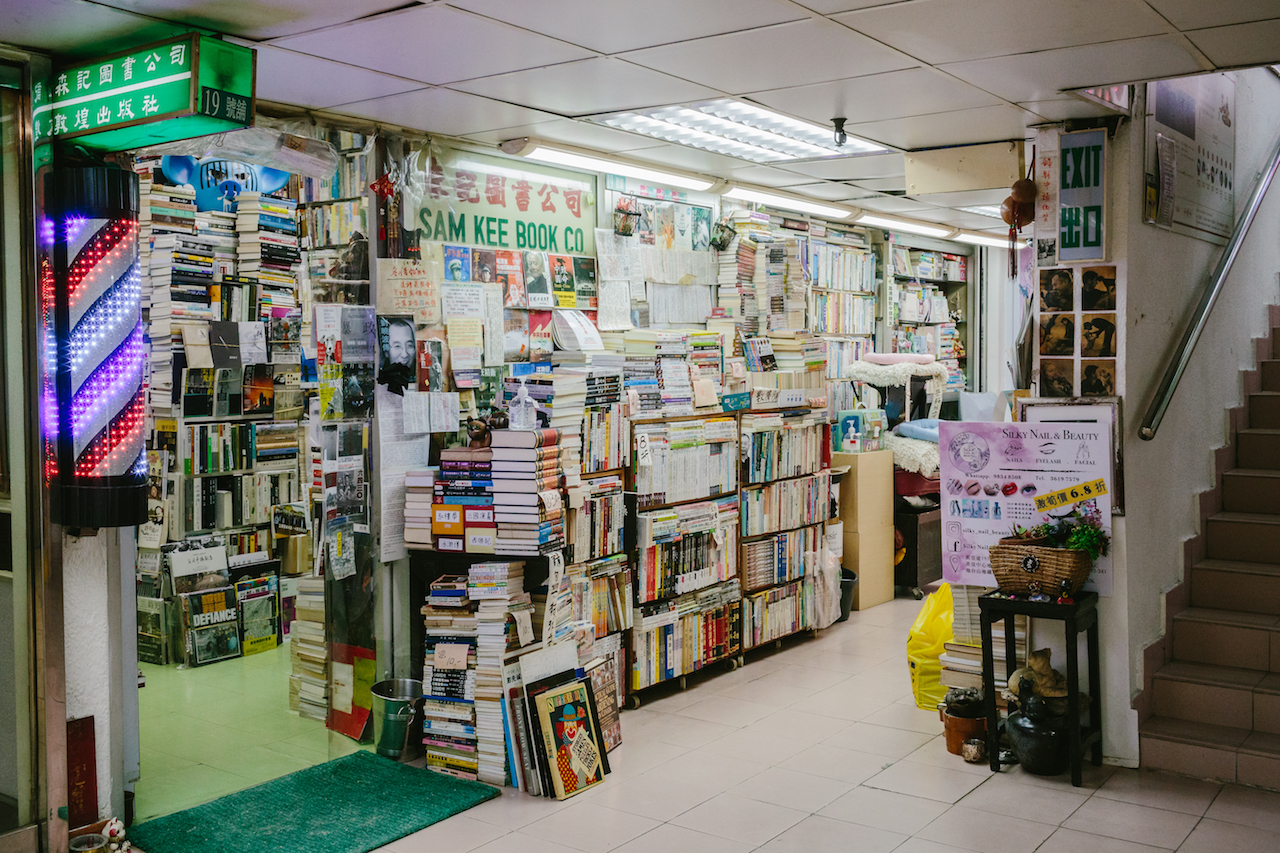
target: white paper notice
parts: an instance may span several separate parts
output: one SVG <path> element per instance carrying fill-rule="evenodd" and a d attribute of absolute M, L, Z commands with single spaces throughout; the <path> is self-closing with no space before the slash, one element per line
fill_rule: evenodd
<path fill-rule="evenodd" d="M 443 287 L 442 306 L 442 313 L 446 320 L 457 318 L 484 319 L 484 302 L 483 289 L 480 284 L 457 284 Z"/>
<path fill-rule="evenodd" d="M 388 259 L 379 258 L 377 262 L 377 309 L 380 314 L 413 314 L 417 326 L 437 325 L 441 318 L 439 279 L 438 270 L 433 274 L 429 263 L 420 260 Z"/>
<path fill-rule="evenodd" d="M 599 329 L 607 331 L 625 330 L 632 328 L 630 316 L 630 283 L 624 280 L 602 280 L 599 285 L 597 324 Z"/>
<path fill-rule="evenodd" d="M 344 714 L 350 714 L 352 709 L 354 692 L 354 664 L 331 662 L 332 680 L 332 693 L 331 706 L 333 711 Z"/>
<path fill-rule="evenodd" d="M 483 284 L 484 364 L 488 367 L 503 366 L 505 357 L 504 342 L 503 337 L 504 331 L 503 292 L 501 283 Z"/>
<path fill-rule="evenodd" d="M 534 640 L 534 633 L 531 620 L 531 612 L 526 610 L 517 611 L 512 614 L 515 620 L 517 627 L 519 642 L 522 647 L 531 644 Z"/>
<path fill-rule="evenodd" d="M 404 424 L 403 429 L 406 434 L 422 434 L 431 432 L 429 410 L 431 393 L 406 390 L 403 399 Z"/>

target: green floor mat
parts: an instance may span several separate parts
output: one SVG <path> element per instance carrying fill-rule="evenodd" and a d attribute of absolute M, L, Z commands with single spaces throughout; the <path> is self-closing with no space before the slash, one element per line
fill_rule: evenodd
<path fill-rule="evenodd" d="M 193 853 L 200 850 L 258 853 L 367 853 L 500 794 L 493 787 L 398 763 L 368 752 L 357 752 L 342 758 L 317 765 L 190 809 L 138 824 L 128 831 L 128 838 L 145 853 Z"/>

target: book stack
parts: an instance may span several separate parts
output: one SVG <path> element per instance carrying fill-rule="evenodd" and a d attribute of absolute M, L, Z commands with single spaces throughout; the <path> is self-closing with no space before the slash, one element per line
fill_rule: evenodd
<path fill-rule="evenodd" d="M 160 234 L 153 236 L 150 275 L 152 287 L 168 292 L 169 314 L 175 323 L 184 320 L 207 321 L 221 319 L 220 310 L 216 311 L 210 294 L 215 280 L 213 247 L 198 236 L 179 234 Z"/>
<path fill-rule="evenodd" d="M 825 358 L 822 351 L 821 341 L 807 331 L 770 332 L 769 338 L 778 371 L 802 372 L 808 370 L 825 369 Z"/>
<path fill-rule="evenodd" d="M 476 668 L 474 693 L 478 762 L 477 776 L 480 781 L 499 786 L 507 783 L 507 758 L 503 708 L 502 666 L 507 646 L 507 624 L 509 620 L 509 605 L 514 600 L 530 600 L 523 590 L 523 561 L 478 563 L 470 566 L 468 578 L 468 596 L 479 603 L 476 613 Z"/>
<path fill-rule="evenodd" d="M 723 389 L 723 333 L 710 329 L 710 321 L 708 330 L 691 330 L 687 337 L 690 367 L 697 368 L 696 374 L 698 378 L 707 378 L 712 380 L 718 397 Z"/>
<path fill-rule="evenodd" d="M 422 610 L 425 625 L 423 685 L 423 741 L 426 753 L 426 766 L 430 769 L 460 778 L 476 780 L 479 767 L 475 707 L 477 621 L 469 606 L 440 607 L 435 600 L 436 584 L 432 583 L 427 605 Z M 466 577 L 450 578 L 451 585 L 460 579 L 465 593 Z"/>
<path fill-rule="evenodd" d="M 627 554 L 616 554 L 611 556 L 567 566 L 566 573 L 570 580 L 571 598 L 571 621 L 592 623 L 599 655 L 601 641 L 609 635 L 630 628 L 632 623 L 632 577 Z"/>
<path fill-rule="evenodd" d="M 252 192 L 243 192 L 237 199 L 236 211 L 237 251 L 237 270 L 240 275 L 257 277 L 261 285 L 260 314 L 265 319 L 274 315 L 273 309 L 289 310 L 298 307 L 296 268 L 300 261 L 297 234 L 296 204 L 293 200 Z"/>
<path fill-rule="evenodd" d="M 939 680 L 945 687 L 982 688 L 983 656 L 981 644 L 974 645 L 953 641 L 944 644 L 944 652 L 938 657 L 942 668 Z M 1005 640 L 1002 633 L 993 638 L 994 681 L 998 685 L 1006 684 L 1011 674 L 1007 669 Z M 1026 665 L 1026 642 L 1025 625 L 1015 628 L 1015 653 L 1018 666 Z"/>
<path fill-rule="evenodd" d="M 495 553 L 538 556 L 559 550 L 564 544 L 563 502 L 561 491 L 560 432 L 555 429 L 533 430 L 495 430 L 491 437 L 492 467 L 492 498 L 496 528 Z"/>
<path fill-rule="evenodd" d="M 778 241 L 763 247 L 765 261 L 764 270 L 764 291 L 767 297 L 768 311 L 768 330 L 789 329 L 786 307 L 785 276 L 786 272 L 787 250 L 785 241 Z M 759 257 L 757 263 L 757 288 L 759 277 Z"/>
<path fill-rule="evenodd" d="M 536 403 L 542 426 L 559 431 L 559 442 L 561 471 L 570 487 L 577 486 L 582 467 L 581 461 L 582 433 L 588 384 L 586 374 L 560 370 L 545 374 L 536 374 L 517 378 L 508 378 L 504 384 L 504 401 L 508 407 L 522 385 Z"/>
<path fill-rule="evenodd" d="M 494 526 L 491 463 L 491 451 L 486 448 L 449 448 L 441 452 L 441 469 L 433 484 L 433 530 L 438 550 L 473 553 L 493 553 Z"/>
<path fill-rule="evenodd" d="M 468 577 L 464 575 L 445 575 L 438 578 L 430 584 L 427 601 L 427 605 L 432 608 L 451 610 L 469 610 L 471 602 L 468 593 Z"/>
<path fill-rule="evenodd" d="M 749 649 L 807 628 L 813 624 L 814 604 L 814 586 L 811 579 L 803 579 L 747 596 L 742 599 L 742 641 L 744 649 Z"/>
<path fill-rule="evenodd" d="M 623 533 L 625 522 L 625 503 L 622 477 L 618 475 L 607 475 L 586 480 L 584 486 L 584 498 L 579 506 L 571 509 L 569 560 L 579 563 L 617 553 L 623 550 Z"/>
<path fill-rule="evenodd" d="M 294 609 L 295 619 L 291 622 L 289 633 L 292 670 L 290 677 L 290 709 L 304 716 L 323 721 L 327 718 L 329 681 L 327 649 L 325 637 L 324 580 L 319 577 L 302 577 L 297 580 L 297 594 Z"/>
<path fill-rule="evenodd" d="M 620 468 L 623 464 L 627 427 L 622 405 L 623 379 L 620 371 L 593 370 L 586 380 L 586 392 L 582 430 L 581 467 L 582 473 L 587 474 Z"/>
<path fill-rule="evenodd" d="M 404 539 L 407 544 L 423 546 L 432 545 L 432 509 L 434 486 L 437 470 L 429 468 L 406 471 L 405 478 Z"/>
<path fill-rule="evenodd" d="M 197 211 L 194 218 L 196 233 L 200 240 L 210 248 L 214 261 L 214 271 L 218 279 L 236 275 L 236 255 L 237 243 L 235 214 L 221 211 Z"/>

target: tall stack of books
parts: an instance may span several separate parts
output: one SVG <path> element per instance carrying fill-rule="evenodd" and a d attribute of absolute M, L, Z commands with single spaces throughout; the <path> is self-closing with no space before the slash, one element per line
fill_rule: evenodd
<path fill-rule="evenodd" d="M 469 569 L 468 596 L 479 604 L 476 613 L 476 668 L 474 697 L 475 705 L 479 781 L 501 786 L 507 783 L 506 727 L 503 718 L 503 698 L 502 667 L 507 646 L 507 624 L 509 620 L 509 605 L 516 600 L 528 601 L 529 597 L 523 590 L 523 561 L 475 563 Z"/>
<path fill-rule="evenodd" d="M 153 236 L 151 280 L 153 286 L 169 287 L 171 314 L 175 322 L 181 320 L 209 321 L 221 318 L 211 300 L 211 289 L 217 277 L 214 265 L 214 248 L 203 236 L 178 234 Z"/>
<path fill-rule="evenodd" d="M 559 550 L 564 544 L 563 499 L 561 491 L 559 431 L 554 429 L 533 430 L 497 430 L 492 433 L 491 444 L 493 473 L 492 490 L 496 528 L 495 553 L 537 556 Z"/>
<path fill-rule="evenodd" d="M 433 527 L 437 550 L 473 553 L 494 553 L 492 454 L 489 448 L 449 448 L 441 452 L 441 470 L 433 486 Z"/>
<path fill-rule="evenodd" d="M 581 468 L 584 474 L 616 469 L 623 465 L 625 443 L 628 439 L 622 404 L 623 379 L 620 371 L 593 370 L 586 380 L 585 410 L 582 429 Z"/>
<path fill-rule="evenodd" d="M 292 670 L 289 685 L 290 709 L 304 716 L 323 721 L 327 718 L 329 678 L 327 648 L 325 638 L 324 581 L 322 577 L 303 577 L 298 579 L 294 621 L 290 624 L 289 637 Z"/>
<path fill-rule="evenodd" d="M 404 539 L 407 544 L 428 546 L 432 544 L 432 509 L 434 485 L 437 473 L 436 469 L 427 469 L 407 470 L 405 477 Z"/>
<path fill-rule="evenodd" d="M 504 401 L 509 406 L 522 385 L 536 404 L 545 427 L 560 431 L 561 470 L 569 487 L 576 486 L 582 469 L 581 457 L 583 421 L 588 384 L 586 374 L 561 370 L 546 374 L 539 374 L 507 379 L 504 385 Z"/>
<path fill-rule="evenodd" d="M 296 201 L 253 192 L 245 192 L 238 197 L 236 206 L 237 256 L 237 271 L 242 276 L 256 277 L 261 284 L 260 315 L 265 319 L 276 315 L 275 308 L 285 312 L 298 307 L 297 290 L 297 267 L 300 261 L 297 234 Z"/>
<path fill-rule="evenodd" d="M 466 576 L 450 576 L 432 584 L 427 605 L 422 608 L 425 631 L 425 655 L 423 675 L 423 739 L 427 768 L 460 778 L 476 780 L 479 768 L 475 710 L 477 621 L 466 595 Z M 452 595 L 459 580 L 462 585 L 462 597 Z M 437 595 L 437 586 L 443 580 L 446 586 Z"/>
<path fill-rule="evenodd" d="M 217 211 L 197 211 L 194 219 L 197 237 L 210 248 L 214 261 L 214 267 L 217 278 L 235 276 L 237 243 L 236 230 L 236 217 L 233 213 Z"/>

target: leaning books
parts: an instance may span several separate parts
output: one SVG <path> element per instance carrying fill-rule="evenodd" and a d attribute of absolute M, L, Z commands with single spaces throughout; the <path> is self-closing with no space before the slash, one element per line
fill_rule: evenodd
<path fill-rule="evenodd" d="M 186 646 L 186 662 L 188 666 L 198 666 L 229 658 L 240 657 L 241 649 L 236 592 L 234 588 L 226 587 L 203 592 L 181 594 L 183 623 Z"/>
<path fill-rule="evenodd" d="M 602 747 L 597 737 L 598 725 L 592 714 L 588 688 L 583 681 L 575 681 L 534 697 L 544 745 L 543 755 L 547 758 L 556 799 L 565 799 L 603 782 L 605 770 L 602 761 Z"/>

